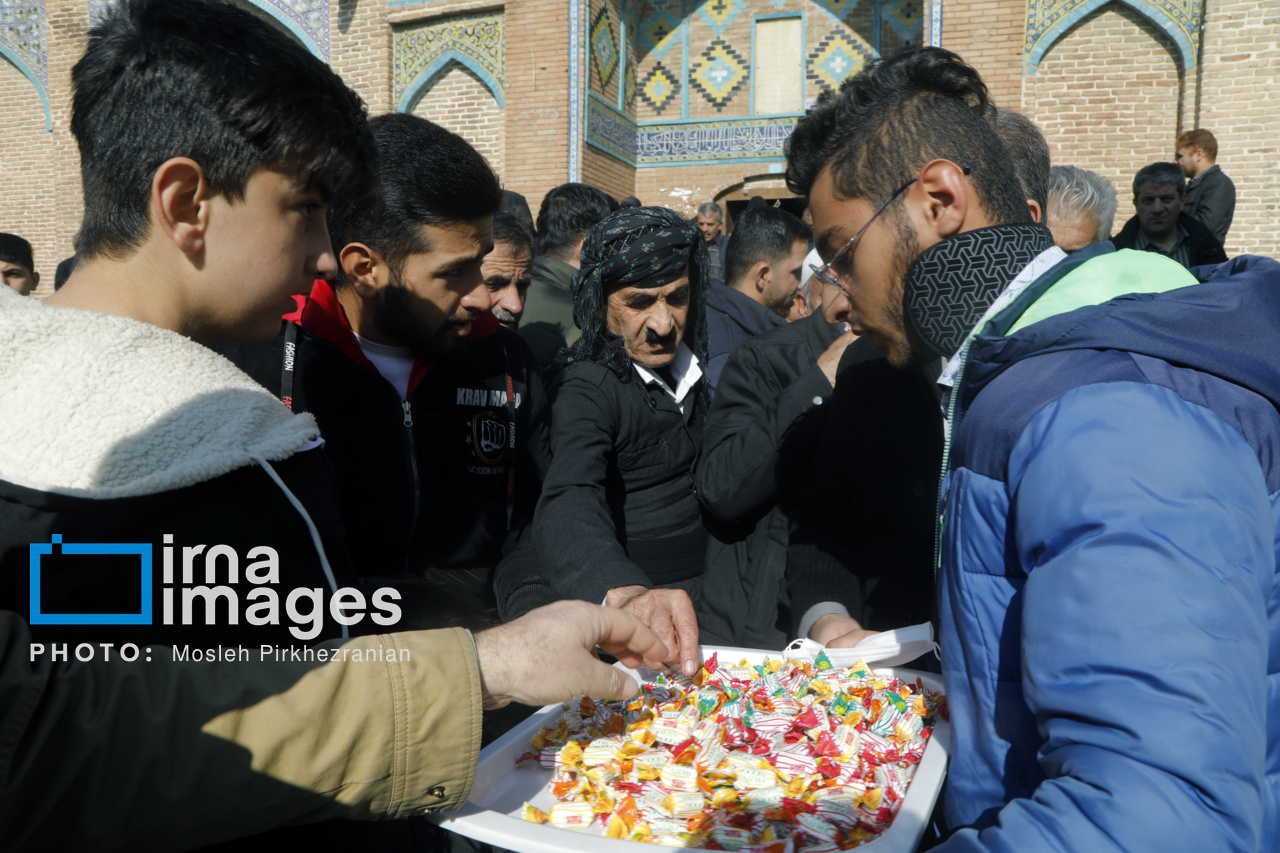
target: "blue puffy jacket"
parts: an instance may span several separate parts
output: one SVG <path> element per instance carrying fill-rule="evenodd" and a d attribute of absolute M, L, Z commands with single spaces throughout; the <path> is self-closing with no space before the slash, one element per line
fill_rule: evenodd
<path fill-rule="evenodd" d="M 1166 258 L 1099 245 L 1069 257 L 1032 284 L 971 343 L 955 396 L 941 533 L 940 608 L 944 672 L 957 739 L 945 805 L 948 824 L 960 828 L 939 851 L 1277 851 L 1280 845 L 1280 411 L 1280 263 L 1252 256 L 1189 272 Z"/>

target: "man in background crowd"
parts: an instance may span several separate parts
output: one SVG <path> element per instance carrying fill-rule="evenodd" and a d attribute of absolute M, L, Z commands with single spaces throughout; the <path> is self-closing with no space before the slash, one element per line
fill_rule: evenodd
<path fill-rule="evenodd" d="M 1176 143 L 1175 161 L 1181 168 L 1187 180 L 1185 212 L 1205 225 L 1217 240 L 1223 245 L 1233 219 L 1236 197 L 1235 185 L 1216 163 L 1218 148 L 1217 140 L 1209 130 L 1197 129 L 1180 133 Z"/>
<path fill-rule="evenodd" d="M 779 208 L 763 207 L 743 211 L 728 242 L 725 287 L 709 288 L 707 308 L 708 358 L 705 374 L 710 390 L 714 396 L 720 374 L 734 349 L 745 340 L 785 323 L 794 306 L 809 245 L 810 230 L 793 215 Z"/>
<path fill-rule="evenodd" d="M 1142 168 L 1133 180 L 1135 214 L 1112 240 L 1116 248 L 1134 249 L 1156 253 L 1168 257 L 1189 268 L 1206 264 L 1226 262 L 1227 258 L 1223 246 L 1201 222 L 1187 215 L 1184 209 L 1186 190 L 1183 172 L 1175 163 L 1157 162 Z"/>
<path fill-rule="evenodd" d="M 490 294 L 492 312 L 501 325 L 513 331 L 518 328 L 529 286 L 532 255 L 529 235 L 516 217 L 500 211 L 493 219 L 493 250 L 482 260 L 481 273 Z"/>
<path fill-rule="evenodd" d="M 4 284 L 21 295 L 30 295 L 39 284 L 40 275 L 35 271 L 32 249 L 28 241 L 16 235 L 4 233 L 0 233 L 0 276 Z"/>
<path fill-rule="evenodd" d="M 724 284 L 726 280 L 725 266 L 727 262 L 727 248 L 729 237 L 723 230 L 724 219 L 721 207 L 712 201 L 699 205 L 696 220 L 700 231 L 707 243 L 708 253 L 708 272 L 711 284 Z"/>
<path fill-rule="evenodd" d="M 614 199 L 595 187 L 579 183 L 567 183 L 554 188 L 543 197 L 537 220 L 537 253 L 533 261 L 530 287 L 527 294 L 519 333 L 533 353 L 538 368 L 544 372 L 551 366 L 558 351 L 578 339 L 580 331 L 574 324 L 573 299 L 569 285 L 580 264 L 580 250 L 588 232 L 619 205 Z"/>
<path fill-rule="evenodd" d="M 1111 182 L 1102 175 L 1072 166 L 1053 166 L 1050 171 L 1049 188 L 1048 225 L 1057 246 L 1070 253 L 1084 248 L 1092 243 L 1110 239 L 1117 205 L 1117 194 Z"/>
<path fill-rule="evenodd" d="M 996 108 L 994 125 L 997 134 L 1009 153 L 1024 193 L 1033 222 L 1045 223 L 1051 162 L 1048 145 L 1041 131 L 1032 121 L 1022 114 L 1005 108 Z"/>

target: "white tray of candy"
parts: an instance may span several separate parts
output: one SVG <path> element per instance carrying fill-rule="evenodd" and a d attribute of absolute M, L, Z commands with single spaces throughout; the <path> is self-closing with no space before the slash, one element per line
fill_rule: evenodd
<path fill-rule="evenodd" d="M 611 853 L 634 853 L 655 846 L 604 837 L 600 823 L 586 829 L 568 829 L 525 821 L 521 815 L 526 802 L 546 813 L 554 803 L 549 787 L 553 772 L 530 760 L 517 764 L 518 757 L 530 751 L 530 740 L 543 726 L 552 725 L 561 716 L 562 704 L 553 704 L 540 710 L 480 753 L 475 782 L 468 801 L 459 811 L 429 816 L 444 829 L 518 853 L 557 853 L 564 851 Z M 855 849 L 869 853 L 911 853 L 919 844 L 941 790 L 953 741 L 952 724 L 939 717 L 893 822 L 881 835 Z M 702 645 L 703 661 L 717 653 L 721 662 L 734 664 L 743 659 L 754 665 L 783 658 L 779 652 Z M 940 675 L 872 664 L 875 673 L 898 678 L 914 686 L 918 678 L 928 691 L 944 692 Z M 635 672 L 643 681 L 651 681 L 657 676 L 645 668 Z"/>

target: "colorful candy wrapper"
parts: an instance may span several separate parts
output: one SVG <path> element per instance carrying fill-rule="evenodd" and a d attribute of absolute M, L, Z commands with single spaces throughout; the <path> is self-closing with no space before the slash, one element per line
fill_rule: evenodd
<path fill-rule="evenodd" d="M 554 826 L 570 829 L 584 829 L 590 826 L 595 818 L 595 814 L 590 804 L 584 803 L 572 802 L 570 803 L 558 803 L 552 806 L 547 814 L 548 822 Z"/>

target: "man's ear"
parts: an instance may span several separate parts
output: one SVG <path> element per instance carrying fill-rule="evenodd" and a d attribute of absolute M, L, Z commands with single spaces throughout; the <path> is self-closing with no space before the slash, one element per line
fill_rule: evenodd
<path fill-rule="evenodd" d="M 1031 218 L 1034 223 L 1041 224 L 1044 222 L 1042 209 L 1038 201 L 1031 199 L 1027 199 L 1027 203 Z"/>
<path fill-rule="evenodd" d="M 364 243 L 354 242 L 344 246 L 339 254 L 339 262 L 347 280 L 360 298 L 372 298 L 390 281 L 389 270 L 382 258 Z"/>
<path fill-rule="evenodd" d="M 758 261 L 752 268 L 750 280 L 753 282 L 757 292 L 762 294 L 766 291 L 771 280 L 772 269 L 770 265 L 767 261 Z"/>
<path fill-rule="evenodd" d="M 928 240 L 929 244 L 945 239 L 965 230 L 965 224 L 977 203 L 962 168 L 949 160 L 938 159 L 929 162 L 922 169 L 917 184 L 908 191 L 908 198 L 914 198 L 917 212 L 924 220 L 924 226 L 935 233 L 936 240 Z"/>
<path fill-rule="evenodd" d="M 150 200 L 151 226 L 172 241 L 184 254 L 193 255 L 202 252 L 211 209 L 210 201 L 215 194 L 199 164 L 189 158 L 177 157 L 165 161 L 153 175 Z"/>

